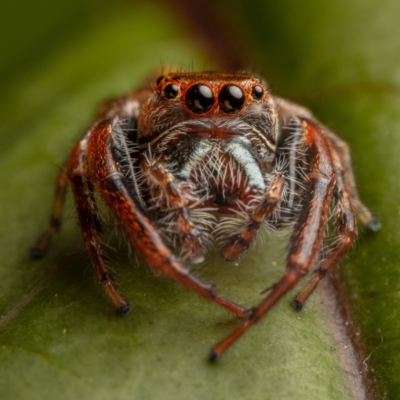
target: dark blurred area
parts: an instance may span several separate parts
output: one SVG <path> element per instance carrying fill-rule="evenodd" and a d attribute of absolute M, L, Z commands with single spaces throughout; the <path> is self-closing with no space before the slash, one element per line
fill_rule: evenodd
<path fill-rule="evenodd" d="M 99 0 L 87 0 L 83 2 L 75 0 L 56 2 L 48 0 L 42 0 L 34 2 L 27 0 L 18 0 L 13 2 L 9 1 L 2 2 L 0 6 L 0 47 L 2 51 L 2 56 L 0 62 L 0 82 L 3 87 L 21 72 L 39 63 L 56 49 L 77 39 L 82 32 L 90 30 L 92 25 L 106 19 L 108 14 L 122 8 L 134 14 L 136 6 L 147 3 L 140 0 L 123 1 Z M 222 1 L 210 1 L 161 0 L 148 2 L 154 7 L 162 9 L 174 25 L 178 23 L 223 69 L 242 69 L 249 59 L 244 56 L 244 44 L 239 31 L 230 25 L 229 21 L 231 16 Z M 145 35 L 142 40 L 147 41 Z"/>
<path fill-rule="evenodd" d="M 0 7 L 0 45 L 2 56 L 0 60 L 0 83 L 3 88 L 17 75 L 37 64 L 50 53 L 77 37 L 83 30 L 88 29 L 97 18 L 104 17 L 104 12 L 112 7 L 117 7 L 107 0 L 87 0 L 83 1 L 73 0 L 56 2 L 49 0 L 43 0 L 32 2 L 28 0 L 17 0 L 15 1 L 2 1 Z"/>

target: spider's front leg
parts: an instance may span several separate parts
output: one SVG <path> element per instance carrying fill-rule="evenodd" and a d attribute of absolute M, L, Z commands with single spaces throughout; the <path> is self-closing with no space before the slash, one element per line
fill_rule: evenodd
<path fill-rule="evenodd" d="M 159 158 L 155 158 L 148 156 L 145 155 L 141 160 L 139 165 L 144 175 L 148 178 L 151 188 L 159 192 L 163 198 L 161 200 L 166 202 L 168 208 L 172 209 L 176 215 L 177 226 L 181 240 L 184 260 L 194 263 L 198 263 L 204 260 L 202 244 L 200 233 L 196 228 L 190 217 L 187 207 L 187 200 L 184 192 L 167 168 Z"/>
<path fill-rule="evenodd" d="M 294 307 L 298 310 L 301 310 L 305 302 L 315 289 L 321 280 L 325 277 L 326 273 L 334 267 L 344 254 L 352 245 L 357 236 L 357 222 L 353 210 L 351 199 L 353 198 L 346 185 L 344 175 L 343 167 L 341 164 L 339 155 L 332 149 L 333 160 L 336 173 L 336 183 L 333 195 L 334 211 L 335 223 L 339 237 L 335 244 L 321 264 L 312 274 L 311 278 L 307 283 L 295 297 L 293 303 Z"/>
<path fill-rule="evenodd" d="M 69 162 L 72 160 L 70 158 L 62 167 L 59 172 L 56 181 L 56 188 L 49 227 L 39 238 L 29 250 L 32 258 L 39 258 L 43 256 L 47 250 L 53 237 L 60 231 L 62 211 L 66 195 L 69 177 L 67 171 Z M 100 108 L 97 114 L 95 121 L 99 121 L 116 117 L 130 121 L 135 125 L 142 103 L 148 98 L 151 93 L 151 88 L 144 88 L 127 95 L 106 101 Z M 83 140 L 85 140 L 86 134 Z"/>
<path fill-rule="evenodd" d="M 171 251 L 163 242 L 162 238 L 155 225 L 144 215 L 127 186 L 123 175 L 119 170 L 113 154 L 114 145 L 113 132 L 114 126 L 112 121 L 107 120 L 97 125 L 93 130 L 88 140 L 89 156 L 88 162 L 90 175 L 92 176 L 95 187 L 117 219 L 130 243 L 149 264 L 152 268 L 166 275 L 187 286 L 202 296 L 220 305 L 240 317 L 245 316 L 247 309 L 217 294 L 210 286 L 206 285 L 195 278 L 177 261 Z"/>
<path fill-rule="evenodd" d="M 307 189 L 304 195 L 303 209 L 295 226 L 290 242 L 286 271 L 282 278 L 274 285 L 269 295 L 253 309 L 251 315 L 245 319 L 239 327 L 215 346 L 210 353 L 210 360 L 215 361 L 242 335 L 259 320 L 292 288 L 309 272 L 317 259 L 323 240 L 325 227 L 327 222 L 328 210 L 333 188 L 335 184 L 335 177 L 330 144 L 325 137 L 311 121 L 301 119 L 304 139 L 310 155 L 309 180 Z"/>

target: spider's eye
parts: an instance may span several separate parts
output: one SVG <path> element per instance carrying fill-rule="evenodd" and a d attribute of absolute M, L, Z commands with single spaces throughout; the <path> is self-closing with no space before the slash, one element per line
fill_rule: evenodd
<path fill-rule="evenodd" d="M 156 81 L 156 85 L 158 85 L 164 78 L 163 74 L 162 76 L 158 77 Z"/>
<path fill-rule="evenodd" d="M 206 85 L 202 84 L 198 84 L 189 88 L 186 93 L 185 101 L 188 108 L 193 112 L 199 114 L 205 113 L 211 109 L 215 101 L 212 90 Z"/>
<path fill-rule="evenodd" d="M 225 85 L 221 91 L 218 98 L 220 107 L 224 112 L 229 113 L 234 113 L 239 111 L 243 106 L 245 102 L 245 97 L 243 91 L 238 86 L 234 85 Z"/>
<path fill-rule="evenodd" d="M 177 97 L 177 96 L 179 92 L 178 86 L 175 84 L 168 84 L 164 89 L 164 96 L 169 99 L 173 99 L 173 98 Z"/>
<path fill-rule="evenodd" d="M 261 86 L 257 85 L 253 87 L 252 92 L 252 97 L 256 100 L 261 100 L 263 96 L 264 92 L 263 88 Z"/>

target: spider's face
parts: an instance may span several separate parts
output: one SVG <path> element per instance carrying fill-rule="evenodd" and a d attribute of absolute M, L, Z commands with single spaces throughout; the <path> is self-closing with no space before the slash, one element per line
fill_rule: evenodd
<path fill-rule="evenodd" d="M 152 96 L 144 106 L 139 121 L 139 136 L 144 136 L 151 141 L 163 141 L 171 135 L 170 139 L 177 133 L 193 133 L 210 135 L 214 137 L 224 137 L 232 135 L 253 135 L 257 137 L 263 136 L 260 142 L 265 142 L 270 149 L 274 149 L 277 127 L 275 111 L 272 104 L 271 97 L 264 84 L 255 76 L 248 74 L 235 74 L 208 72 L 200 73 L 172 73 L 158 78 Z"/>

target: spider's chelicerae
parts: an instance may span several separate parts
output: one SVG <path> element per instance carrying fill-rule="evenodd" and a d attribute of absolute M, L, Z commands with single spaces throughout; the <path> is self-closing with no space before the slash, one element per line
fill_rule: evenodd
<path fill-rule="evenodd" d="M 356 214 L 367 227 L 376 231 L 380 225 L 358 198 L 347 144 L 313 117 L 307 109 L 270 94 L 262 80 L 250 74 L 200 72 L 196 73 L 172 73 L 160 77 L 154 84 L 108 102 L 101 107 L 93 124 L 73 148 L 65 165 L 58 175 L 56 195 L 49 230 L 44 233 L 32 249 L 32 256 L 37 257 L 44 253 L 52 236 L 59 230 L 61 213 L 67 182 L 71 184 L 84 241 L 106 290 L 121 315 L 129 312 L 129 305 L 117 288 L 101 245 L 102 229 L 95 198 L 95 192 L 99 194 L 122 228 L 129 242 L 153 269 L 187 286 L 202 296 L 220 305 L 243 319 L 239 326 L 211 350 L 210 359 L 215 360 L 246 331 L 266 314 L 278 300 L 311 271 L 310 279 L 294 299 L 294 306 L 299 310 L 327 272 L 331 270 L 353 243 L 357 235 Z M 288 252 L 286 271 L 262 301 L 250 310 L 219 295 L 209 286 L 192 276 L 183 264 L 201 262 L 210 244 L 217 238 L 222 256 L 226 261 L 234 261 L 248 249 L 261 228 L 272 229 L 293 226 Z M 330 241 L 328 252 L 325 235 L 330 214 L 336 229 L 336 240 Z"/>

